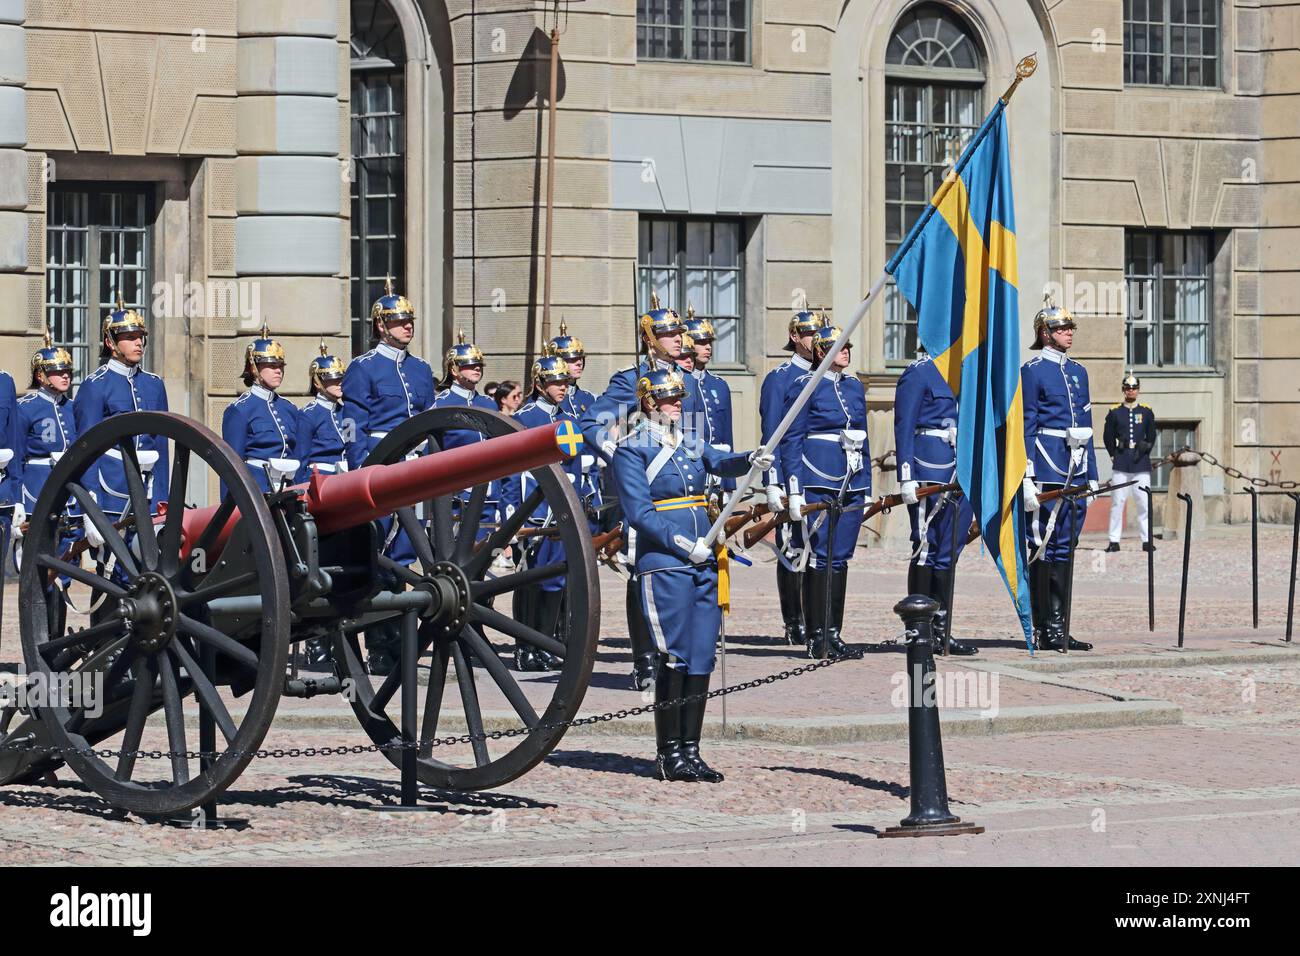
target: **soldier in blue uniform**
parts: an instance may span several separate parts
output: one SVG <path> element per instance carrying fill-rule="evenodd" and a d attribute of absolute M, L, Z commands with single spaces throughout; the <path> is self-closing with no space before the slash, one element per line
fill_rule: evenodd
<path fill-rule="evenodd" d="M 816 659 L 848 653 L 841 634 L 849 561 L 854 552 L 862 519 L 862 508 L 835 514 L 841 506 L 860 504 L 871 497 L 871 471 L 868 447 L 865 388 L 855 376 L 844 374 L 851 357 L 851 344 L 844 344 L 777 449 L 778 466 L 784 478 L 788 509 L 792 523 L 803 519 L 803 505 L 830 501 L 834 507 L 809 518 L 805 528 L 809 558 L 803 577 L 802 603 L 807 629 L 806 646 L 809 657 Z M 826 326 L 813 333 L 812 364 L 818 364 L 842 333 L 838 327 Z M 789 408 L 813 373 L 809 372 L 788 381 L 785 404 Z"/>
<path fill-rule="evenodd" d="M 498 412 L 495 402 L 477 391 L 477 387 L 482 378 L 485 361 L 482 351 L 475 345 L 465 341 L 465 332 L 460 330 L 456 344 L 449 348 L 445 356 L 444 377 L 440 384 L 433 403 L 435 408 L 456 407 L 473 407 Z M 502 496 L 502 483 L 494 480 L 489 486 L 482 513 L 478 517 L 461 513 L 472 492 L 468 488 L 458 493 L 456 513 L 458 520 L 476 521 L 480 526 L 477 537 L 482 538 L 490 531 L 489 526 L 502 517 L 505 506 Z M 443 437 L 444 450 L 486 440 L 481 432 L 466 429 L 448 430 Z"/>
<path fill-rule="evenodd" d="M 579 421 L 588 408 L 596 401 L 596 395 L 582 388 L 578 384 L 585 370 L 585 349 L 581 340 L 576 336 L 569 334 L 566 323 L 561 319 L 559 335 L 548 342 L 549 353 L 563 358 L 567 362 L 572 378 L 564 404 L 564 409 L 575 421 Z"/>
<path fill-rule="evenodd" d="M 17 415 L 20 438 L 16 457 L 21 457 L 19 472 L 22 484 L 22 513 L 27 514 L 33 508 L 53 467 L 77 437 L 77 428 L 69 395 L 73 366 L 72 354 L 62 348 L 54 347 L 47 331 L 44 346 L 34 354 L 29 392 L 18 400 Z M 61 530 L 60 549 L 65 552 L 80 535 L 81 510 L 71 497 L 64 514 L 77 522 L 74 528 L 70 522 Z"/>
<path fill-rule="evenodd" d="M 242 381 L 247 390 L 224 411 L 222 425 L 222 437 L 245 463 L 262 493 L 278 491 L 298 474 L 301 464 L 296 451 L 300 412 L 295 405 L 276 394 L 283 381 L 285 364 L 285 353 L 282 344 L 270 337 L 268 329 L 264 325 L 261 336 L 248 344 Z"/>
<path fill-rule="evenodd" d="M 652 369 L 639 379 L 635 389 L 643 417 L 618 444 L 611 464 L 627 524 L 637 534 L 634 583 L 643 596 L 639 606 L 660 655 L 655 686 L 657 703 L 708 693 L 721 621 L 716 550 L 703 542 L 711 524 L 704 494 L 709 473 L 737 477 L 747 472 L 752 455 L 721 452 L 680 429 L 681 408 L 688 389 L 677 370 Z M 705 764 L 698 751 L 706 704 L 703 699 L 656 710 L 657 777 L 662 780 L 719 782 L 723 776 Z M 765 469 L 771 465 L 770 456 L 755 462 Z"/>
<path fill-rule="evenodd" d="M 896 384 L 894 425 L 898 482 L 908 509 L 913 550 L 908 571 L 907 593 L 928 595 L 940 604 L 935 631 L 941 634 L 956 565 L 973 518 L 968 499 L 959 493 L 934 494 L 918 500 L 917 493 L 921 485 L 950 484 L 956 482 L 958 405 L 951 389 L 929 355 L 922 348 L 919 358 L 905 369 Z M 975 647 L 950 638 L 949 653 L 966 657 L 978 653 Z"/>
<path fill-rule="evenodd" d="M 531 370 L 532 392 L 529 400 L 513 417 L 526 427 L 548 425 L 561 421 L 577 422 L 566 409 L 567 392 L 572 379 L 566 360 L 558 355 L 545 354 L 534 363 Z M 565 577 L 557 576 L 517 591 L 516 618 L 548 636 L 556 634 L 563 609 Z M 525 541 L 525 562 L 528 567 L 541 567 L 564 559 L 564 548 L 554 536 L 538 536 Z M 562 663 L 551 653 L 517 641 L 514 659 L 516 670 L 536 671 L 561 669 Z M 534 481 L 530 472 L 506 480 L 504 495 L 510 509 L 517 508 L 534 490 Z M 526 527 L 541 528 L 555 523 L 549 508 L 544 502 L 527 520 Z M 579 457 L 575 457 L 561 465 L 580 494 L 584 480 Z"/>
<path fill-rule="evenodd" d="M 21 528 L 27 517 L 23 502 L 23 472 L 22 440 L 15 383 L 7 372 L 0 372 L 0 604 L 3 597 L 3 579 L 10 549 L 10 533 L 13 528 L 21 536 Z"/>
<path fill-rule="evenodd" d="M 380 440 L 399 424 L 432 406 L 435 390 L 433 373 L 429 364 L 407 351 L 414 336 L 416 315 L 412 304 L 406 297 L 394 292 L 391 279 L 386 281 L 385 293 L 372 305 L 371 318 L 375 347 L 350 362 L 342 382 L 343 401 L 342 430 L 347 443 L 346 455 L 349 469 L 359 468 Z M 369 672 L 381 676 L 391 673 L 396 661 L 400 639 L 395 622 L 371 628 L 366 633 Z M 385 534 L 385 552 L 395 561 L 409 566 L 414 560 L 414 548 L 407 537 L 390 517 L 379 523 Z"/>
<path fill-rule="evenodd" d="M 299 410 L 299 423 L 295 449 L 301 463 L 297 481 L 303 482 L 309 479 L 313 469 L 323 474 L 333 474 L 348 471 L 342 412 L 342 384 L 345 373 L 343 363 L 329 352 L 323 340 L 320 345 L 320 355 L 312 360 L 309 370 L 309 392 L 313 397 L 310 403 Z"/>
<path fill-rule="evenodd" d="M 119 295 L 117 308 L 105 318 L 102 331 L 101 365 L 83 381 L 73 402 L 77 434 L 82 436 L 102 420 L 113 415 L 136 411 L 169 411 L 166 391 L 161 378 L 142 369 L 141 364 L 147 342 L 147 328 L 143 317 L 133 309 L 127 309 Z M 121 451 L 112 449 L 87 469 L 82 480 L 108 518 L 116 523 L 129 508 L 129 493 Z M 151 511 L 156 512 L 157 502 L 167 499 L 169 488 L 169 466 L 166 438 L 146 434 L 135 437 L 137 454 L 150 494 Z M 88 542 L 95 548 L 103 547 L 103 538 L 87 519 L 84 526 Z"/>
<path fill-rule="evenodd" d="M 1125 504 L 1130 492 L 1134 492 L 1137 509 L 1140 536 L 1143 550 L 1154 550 L 1154 545 L 1148 541 L 1148 500 L 1145 490 L 1150 487 L 1151 471 L 1150 455 L 1157 439 L 1157 428 L 1154 413 L 1150 407 L 1139 403 L 1140 379 L 1130 371 L 1122 380 L 1124 401 L 1112 407 L 1105 419 L 1103 436 L 1106 449 L 1112 460 L 1112 483 L 1117 484 L 1136 481 L 1137 485 L 1111 491 L 1107 552 L 1119 552 Z"/>
<path fill-rule="evenodd" d="M 579 420 L 584 440 L 608 461 L 612 455 L 619 435 L 626 435 L 629 417 L 638 410 L 637 383 L 652 370 L 676 371 L 675 362 L 681 353 L 684 325 L 677 311 L 660 307 L 657 296 L 652 295 L 652 309 L 639 319 L 640 342 L 646 349 L 646 357 L 635 365 L 615 372 L 604 393 L 591 404 Z M 646 616 L 640 606 L 640 594 L 633 582 L 628 582 L 625 599 L 633 661 L 633 687 L 645 691 L 653 682 L 657 670 L 655 645 L 643 624 Z M 681 412 L 682 430 L 690 434 L 701 402 L 693 378 L 685 380 Z M 630 552 L 634 544 L 630 537 L 626 539 Z"/>
<path fill-rule="evenodd" d="M 811 346 L 814 333 L 826 324 L 824 314 L 805 310 L 795 314 L 790 321 L 785 349 L 794 353 L 788 361 L 778 366 L 765 376 L 760 391 L 760 418 L 761 442 L 765 448 L 787 410 L 785 403 L 789 382 L 810 371 L 812 364 Z M 777 533 L 777 585 L 786 641 L 792 645 L 805 645 L 807 639 L 802 604 L 803 528 L 801 523 L 791 522 L 779 526 Z M 774 514 L 784 510 L 781 475 L 774 468 L 766 478 L 766 493 L 768 506 Z"/>
<path fill-rule="evenodd" d="M 699 429 L 703 439 L 720 451 L 730 451 L 734 448 L 733 440 L 732 401 L 729 387 L 724 379 L 708 370 L 716 337 L 714 326 L 708 319 L 696 318 L 689 307 L 685 335 L 692 345 L 693 365 L 690 374 L 695 381 L 700 400 Z M 723 495 L 728 495 L 735 490 L 736 482 L 731 478 L 715 479 L 712 493 L 720 490 Z"/>
<path fill-rule="evenodd" d="M 1074 505 L 1064 497 L 1042 506 L 1037 496 L 1044 491 L 1085 482 L 1095 491 L 1099 481 L 1093 445 L 1092 409 L 1086 370 L 1066 355 L 1072 344 L 1076 326 L 1071 313 L 1046 296 L 1043 308 L 1034 316 L 1035 342 L 1029 347 L 1042 353 L 1022 366 L 1021 372 L 1026 450 L 1028 463 L 1022 491 L 1030 557 L 1031 599 L 1038 647 L 1052 650 L 1092 650 L 1092 644 L 1077 641 L 1065 633 L 1069 587 L 1070 557 L 1081 532 L 1086 500 Z"/>

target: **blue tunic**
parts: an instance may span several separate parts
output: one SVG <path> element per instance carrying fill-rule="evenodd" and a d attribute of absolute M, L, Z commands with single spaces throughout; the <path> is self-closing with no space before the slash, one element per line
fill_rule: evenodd
<path fill-rule="evenodd" d="M 275 392 L 260 385 L 254 385 L 227 408 L 223 416 L 222 437 L 246 464 L 262 492 L 268 492 L 270 488 L 265 463 L 271 458 L 298 459 L 297 436 L 299 425 L 299 411 L 292 403 L 277 396 Z"/>
<path fill-rule="evenodd" d="M 544 398 L 536 396 L 518 410 L 513 417 L 526 428 L 548 425 L 561 421 L 574 422 L 574 418 L 565 410 L 552 404 Z M 505 479 L 502 483 L 502 514 L 518 509 L 525 498 L 535 490 L 536 484 L 531 471 Z M 538 567 L 564 560 L 565 554 L 563 546 L 557 537 L 538 537 L 526 549 L 529 567 Z M 582 498 L 583 494 L 584 477 L 578 456 L 562 463 L 561 467 Z M 544 500 L 526 521 L 526 526 L 539 527 L 553 524 L 549 506 Z M 565 587 L 565 575 L 558 575 L 540 582 L 542 590 L 559 591 Z"/>
<path fill-rule="evenodd" d="M 1021 371 L 1026 449 L 1028 458 L 1027 475 L 1035 480 L 1040 489 L 1046 486 L 1078 485 L 1097 480 L 1098 474 L 1092 434 L 1092 408 L 1086 369 L 1057 350 L 1047 346 L 1040 354 L 1023 365 Z M 1088 502 L 1059 499 L 1027 516 L 1026 529 L 1031 559 L 1037 555 L 1049 562 L 1067 562 L 1081 530 Z M 1068 429 L 1077 429 L 1074 443 L 1082 442 L 1072 449 Z"/>
<path fill-rule="evenodd" d="M 314 466 L 323 474 L 331 474 L 347 470 L 346 443 L 342 427 L 342 403 L 332 401 L 318 394 L 308 405 L 299 410 L 296 453 L 302 465 L 297 478 L 298 482 L 306 482 L 310 477 Z"/>
<path fill-rule="evenodd" d="M 717 602 L 718 569 L 714 558 L 698 566 L 688 559 L 695 541 L 708 532 L 711 523 L 703 500 L 709 474 L 737 477 L 749 470 L 748 455 L 721 452 L 692 436 L 670 435 L 656 424 L 644 420 L 618 444 L 611 466 L 628 525 L 635 533 L 635 573 L 648 630 L 660 652 L 671 656 L 670 664 L 694 675 L 711 674 L 722 614 Z"/>
<path fill-rule="evenodd" d="M 582 416 L 595 401 L 596 397 L 592 392 L 585 390 L 575 384 L 570 387 L 562 404 L 565 412 L 575 421 L 580 421 Z"/>
<path fill-rule="evenodd" d="M 760 425 L 761 443 L 765 448 L 769 440 L 787 411 L 786 398 L 790 382 L 809 372 L 811 368 L 809 361 L 795 354 L 789 361 L 781 364 L 766 375 L 760 389 Z M 780 471 L 780 456 L 768 474 L 767 485 L 784 485 L 784 477 Z"/>
<path fill-rule="evenodd" d="M 113 357 L 85 378 L 73 402 L 78 437 L 84 436 L 99 422 L 113 415 L 137 411 L 168 411 L 168 402 L 162 379 L 135 366 L 131 368 Z M 127 506 L 130 496 L 119 451 L 111 450 L 86 469 L 83 479 L 84 486 L 94 493 L 101 508 L 108 516 L 121 517 Z M 158 502 L 167 498 L 169 487 L 169 464 L 166 438 L 148 434 L 135 437 L 137 451 L 156 451 L 160 455 L 150 478 L 151 504 L 155 509 Z"/>
<path fill-rule="evenodd" d="M 704 369 L 696 369 L 689 374 L 695 381 L 700 400 L 700 435 L 707 442 L 722 450 L 734 450 L 732 403 L 730 388 L 723 378 Z M 735 478 L 720 479 L 720 487 L 728 493 L 736 488 Z"/>
<path fill-rule="evenodd" d="M 350 437 L 347 449 L 349 468 L 358 468 L 382 438 L 404 421 L 433 406 L 435 391 L 433 371 L 422 359 L 382 343 L 349 364 L 343 380 L 343 434 Z"/>
<path fill-rule="evenodd" d="M 894 427 L 899 482 L 914 481 L 924 484 L 949 484 L 956 480 L 956 430 L 958 418 L 958 405 L 949 386 L 930 357 L 926 356 L 909 365 L 901 375 L 896 386 Z M 941 571 L 950 569 L 962 550 L 971 521 L 969 501 L 964 496 L 944 493 L 929 496 L 908 507 L 914 563 Z M 954 529 L 958 535 L 955 550 L 953 544 Z"/>
<path fill-rule="evenodd" d="M 7 468 L 4 479 L 0 483 L 0 507 L 20 502 L 24 471 L 22 431 L 19 417 L 16 391 L 13 379 L 8 373 L 0 372 L 0 449 L 8 449 L 14 452 L 13 458 Z M 3 521 L 8 522 L 11 514 L 5 511 Z"/>
<path fill-rule="evenodd" d="M 871 495 L 870 453 L 866 435 L 867 426 L 865 389 L 857 378 L 829 371 L 818 383 L 809 400 L 794 421 L 779 448 L 780 469 L 786 480 L 787 495 L 803 495 L 809 504 L 836 498 L 845 505 L 863 500 Z M 861 508 L 838 515 L 833 523 L 827 511 L 808 516 L 804 531 L 810 546 L 809 563 L 814 569 L 828 565 L 837 570 L 845 568 L 855 549 L 862 518 Z M 788 382 L 785 407 L 792 405 L 813 373 L 809 372 Z"/>
<path fill-rule="evenodd" d="M 77 437 L 77 432 L 72 403 L 66 395 L 57 396 L 44 389 L 27 393 L 18 400 L 18 418 L 22 436 L 20 449 L 23 499 L 25 509 L 31 513 L 55 462 L 53 457 L 64 453 Z M 74 502 L 70 498 L 69 511 L 80 514 Z"/>
<path fill-rule="evenodd" d="M 636 365 L 615 371 L 605 392 L 590 405 L 580 419 L 580 425 L 584 438 L 593 448 L 604 449 L 606 442 L 611 440 L 610 430 L 616 426 L 622 426 L 633 413 L 640 409 L 636 396 L 636 382 L 651 370 L 651 366 L 644 359 Z M 687 374 L 684 378 L 686 393 L 682 401 L 682 430 L 689 434 L 699 431 L 700 409 L 702 402 L 695 379 Z M 674 362 L 657 359 L 654 368 L 676 370 Z"/>

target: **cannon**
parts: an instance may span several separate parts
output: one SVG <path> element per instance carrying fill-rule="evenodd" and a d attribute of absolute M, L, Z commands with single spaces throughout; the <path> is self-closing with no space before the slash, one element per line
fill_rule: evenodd
<path fill-rule="evenodd" d="M 0 783 L 37 780 L 64 763 L 113 808 L 165 819 L 211 804 L 238 778 L 266 737 L 281 697 L 343 692 L 368 737 L 403 773 L 403 803 L 413 796 L 417 781 L 446 790 L 477 790 L 501 786 L 531 769 L 554 748 L 583 700 L 594 660 L 600 618 L 595 555 L 581 502 L 558 462 L 577 452 L 581 439 L 567 422 L 528 430 L 502 415 L 471 407 L 419 413 L 382 438 L 362 467 L 273 493 L 261 493 L 241 459 L 209 428 L 176 413 L 139 412 L 110 417 L 80 437 L 56 464 L 30 518 L 19 581 L 22 648 L 29 682 L 38 674 L 50 685 L 79 676 L 83 689 L 101 681 L 98 706 L 56 701 L 0 715 Z M 492 561 L 544 504 L 564 549 L 564 560 L 493 576 Z M 508 607 L 513 592 L 564 575 L 566 607 L 554 634 L 543 634 L 493 606 Z M 110 520 L 82 482 L 89 466 L 110 451 L 121 456 L 131 496 L 121 521 Z M 70 499 L 80 505 L 105 541 L 105 561 L 92 570 L 60 551 L 60 525 Z M 401 664 L 383 679 L 369 675 L 361 659 L 360 632 L 386 621 L 399 622 L 403 642 Z M 527 641 L 562 658 L 562 670 L 526 679 L 507 670 L 494 641 Z M 151 516 L 147 475 L 136 449 L 139 434 L 164 438 L 171 479 L 168 497 Z M 485 530 L 482 516 L 490 484 L 529 472 L 532 491 L 511 516 Z M 313 637 L 331 641 L 336 673 L 313 680 L 290 676 L 290 648 Z M 408 567 L 384 555 L 385 531 L 395 523 L 411 540 L 416 562 Z M 57 578 L 88 587 L 95 615 L 67 614 Z M 202 509 L 184 504 L 211 477 L 223 491 L 217 504 Z M 473 744 L 431 747 L 440 730 L 476 734 Z M 491 743 L 479 736 L 494 730 L 517 731 Z"/>

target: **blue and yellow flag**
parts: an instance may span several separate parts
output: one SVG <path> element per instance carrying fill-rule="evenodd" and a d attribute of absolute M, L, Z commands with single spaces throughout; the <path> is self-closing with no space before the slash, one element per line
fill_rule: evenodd
<path fill-rule="evenodd" d="M 1017 252 L 1004 98 L 983 123 L 886 269 L 917 313 L 919 339 L 958 399 L 957 480 L 970 501 L 984 540 L 1012 597 L 1032 653 L 1030 601 L 1023 514 L 1018 499 L 1026 465 L 1021 396 Z"/>

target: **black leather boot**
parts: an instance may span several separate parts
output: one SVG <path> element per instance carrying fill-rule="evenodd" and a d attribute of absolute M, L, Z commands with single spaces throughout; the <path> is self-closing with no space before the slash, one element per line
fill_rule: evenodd
<path fill-rule="evenodd" d="M 563 637 L 560 633 L 560 616 L 563 609 L 564 592 L 560 590 L 541 590 L 538 595 L 536 607 L 536 615 L 534 627 L 543 634 L 555 637 L 563 642 Z M 536 654 L 544 670 L 561 670 L 563 666 L 563 659 L 544 649 L 538 648 Z"/>
<path fill-rule="evenodd" d="M 1094 646 L 1090 643 L 1079 641 L 1066 634 L 1065 627 L 1066 612 L 1070 598 L 1070 585 L 1069 578 L 1070 566 L 1068 562 L 1056 562 L 1051 565 L 1052 587 L 1055 602 L 1058 594 L 1061 611 L 1060 632 L 1063 639 L 1059 651 L 1068 641 L 1068 649 L 1072 651 L 1091 651 Z"/>
<path fill-rule="evenodd" d="M 1031 614 L 1033 633 L 1033 641 L 1035 649 L 1043 649 L 1046 632 L 1047 613 L 1050 602 L 1049 568 L 1045 562 L 1039 560 L 1029 564 L 1028 577 L 1030 588 Z"/>
<path fill-rule="evenodd" d="M 690 762 L 699 780 L 710 783 L 722 782 L 724 778 L 723 774 L 710 768 L 700 755 L 699 747 L 707 703 L 707 699 L 702 698 L 688 701 L 682 705 L 683 756 Z M 686 675 L 682 694 L 688 697 L 708 693 L 711 675 Z"/>
<path fill-rule="evenodd" d="M 936 641 L 936 649 L 942 649 L 942 636 L 948 624 L 948 599 L 952 582 L 953 571 L 949 569 L 930 569 L 931 589 L 928 595 L 940 604 L 940 609 L 934 620 L 934 630 Z M 975 656 L 979 649 L 950 637 L 948 651 L 951 656 Z"/>
<path fill-rule="evenodd" d="M 634 690 L 643 691 L 654 685 L 660 656 L 654 647 L 642 607 L 640 593 L 640 581 L 634 577 L 627 585 L 625 603 L 633 663 L 632 676 L 632 686 Z"/>
<path fill-rule="evenodd" d="M 802 574 L 787 567 L 778 559 L 777 566 L 777 584 L 786 641 L 791 645 L 799 646 L 806 642 L 806 632 L 803 617 L 801 587 L 802 589 Z"/>
<path fill-rule="evenodd" d="M 806 570 L 803 574 L 803 604 L 806 629 L 806 645 L 809 658 L 822 660 L 828 656 L 829 649 L 828 632 L 829 610 L 827 606 L 827 585 L 830 572 L 824 568 Z"/>
<path fill-rule="evenodd" d="M 840 657 L 849 653 L 849 648 L 841 638 L 848 572 L 846 568 L 838 570 L 830 569 L 832 601 L 828 623 L 828 634 L 827 643 L 829 656 Z"/>
<path fill-rule="evenodd" d="M 535 585 L 516 589 L 512 603 L 512 609 L 515 620 L 537 630 L 537 607 L 540 591 Z M 515 670 L 522 672 L 539 672 L 547 669 L 536 648 L 532 645 L 517 639 L 513 657 Z"/>
<path fill-rule="evenodd" d="M 1064 652 L 1066 648 L 1065 625 L 1064 619 L 1065 609 L 1063 578 L 1059 572 L 1065 569 L 1065 565 L 1058 562 L 1044 564 L 1043 572 L 1047 581 L 1048 597 L 1045 610 L 1043 637 L 1039 645 L 1044 649 Z"/>
<path fill-rule="evenodd" d="M 662 781 L 675 781 L 694 782 L 700 779 L 694 765 L 683 753 L 683 738 L 682 704 L 673 704 L 654 711 L 656 738 L 656 777 Z M 684 695 L 685 672 L 671 667 L 665 658 L 660 664 L 655 682 L 655 693 L 656 703 L 676 700 Z"/>
<path fill-rule="evenodd" d="M 369 674 L 376 676 L 388 676 L 397 668 L 400 657 L 401 640 L 399 626 L 397 620 L 392 620 L 373 625 L 366 629 L 364 636 L 367 653 L 367 669 Z"/>

